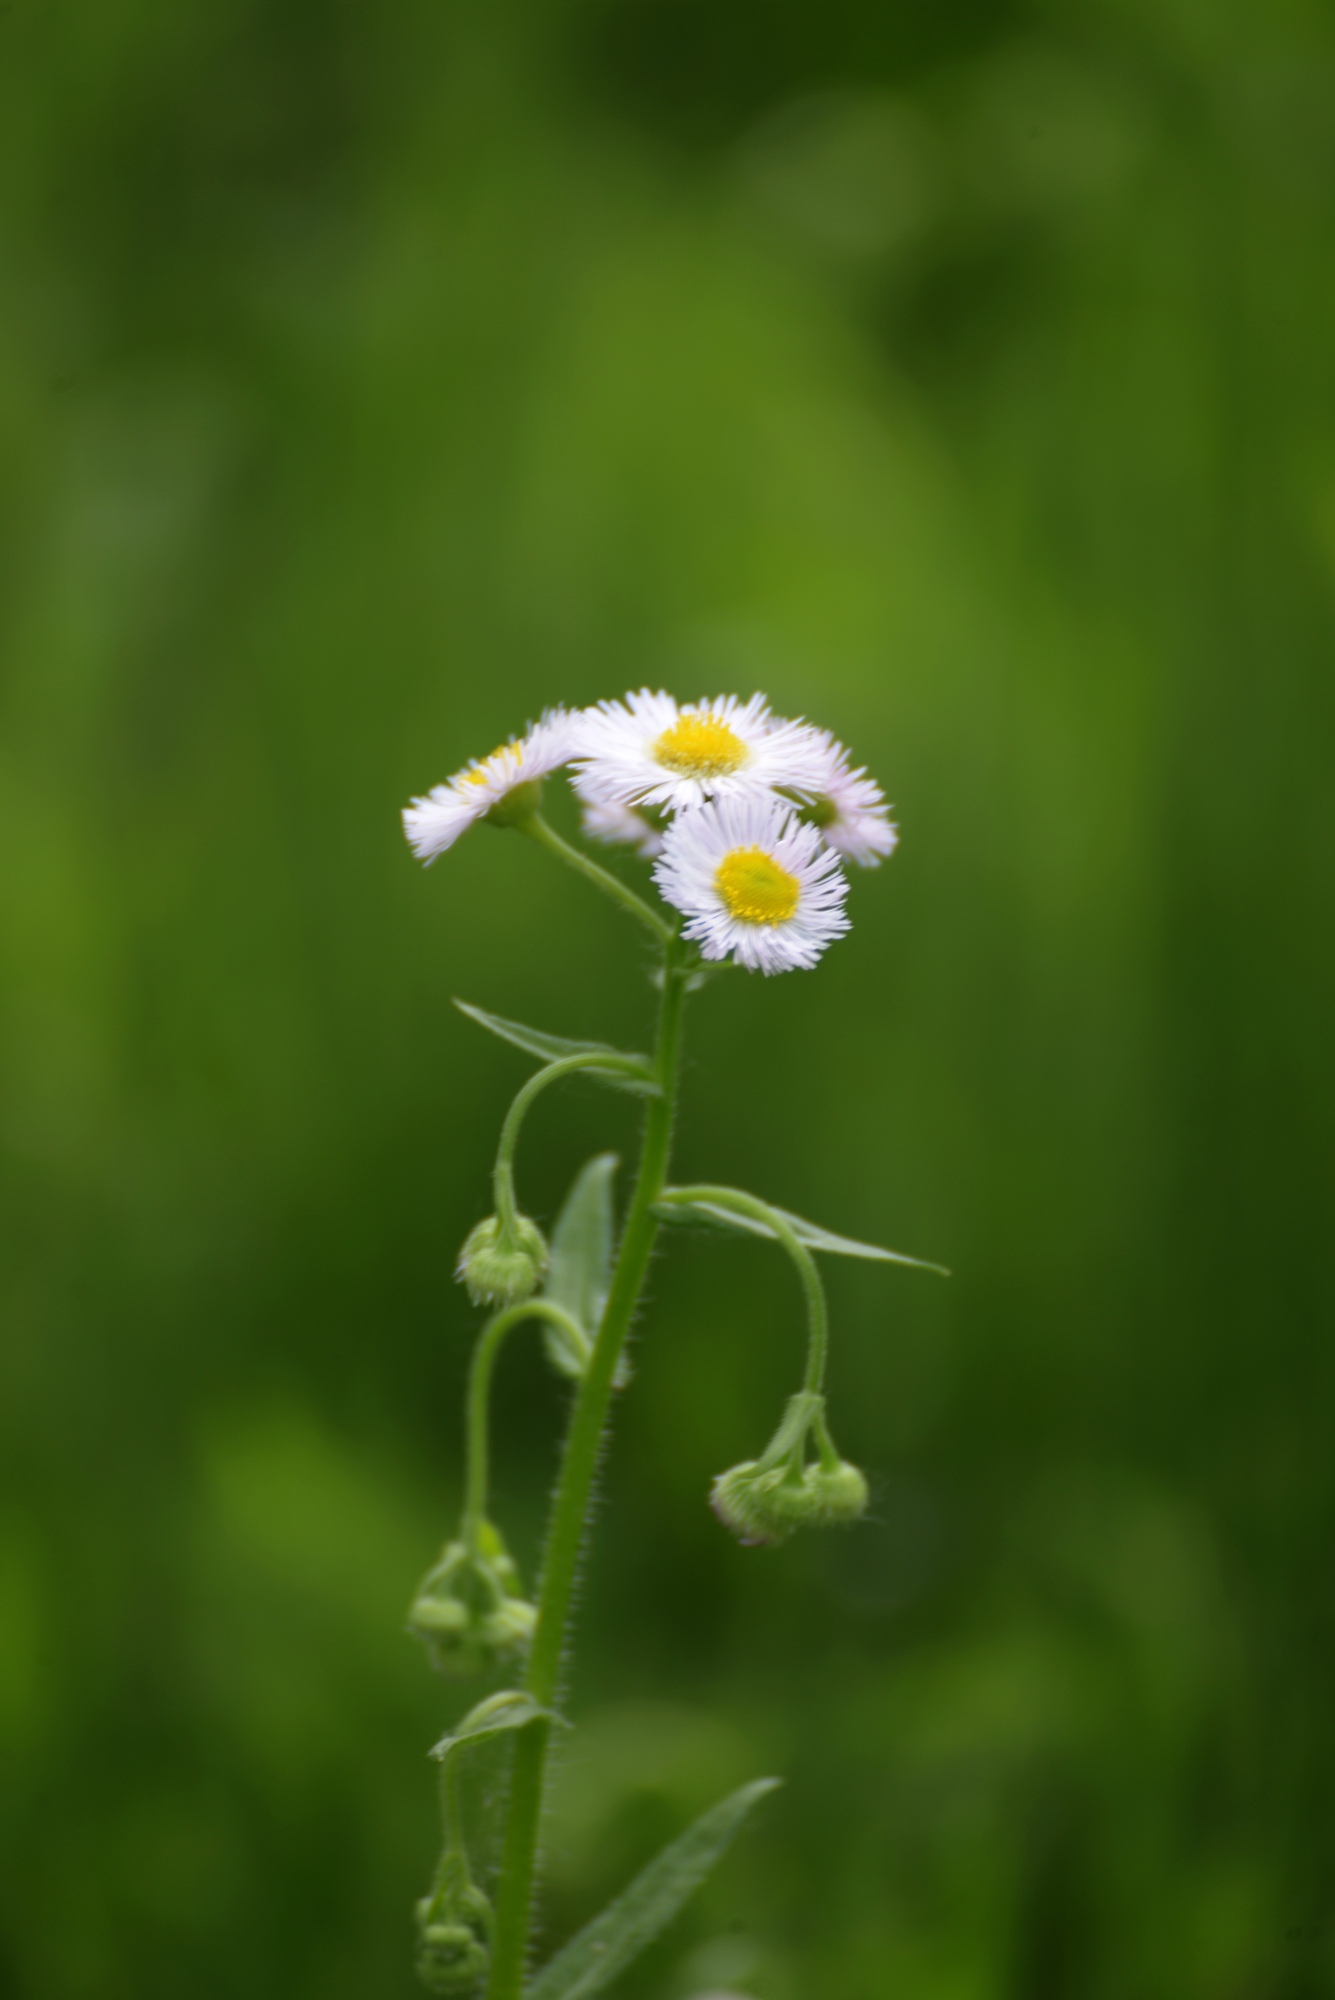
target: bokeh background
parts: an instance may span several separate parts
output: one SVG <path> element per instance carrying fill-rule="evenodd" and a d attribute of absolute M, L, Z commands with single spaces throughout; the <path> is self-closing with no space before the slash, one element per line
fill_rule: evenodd
<path fill-rule="evenodd" d="M 776 2000 L 1307 2000 L 1335 1992 L 1331 1402 L 1332 608 L 1335 591 L 1335 18 L 1305 0 L 491 0 L 10 0 L 0 17 L 4 1086 L 5 1214 L 0 1625 L 4 1993 L 36 2000 L 410 1997 L 411 1910 L 435 1851 L 428 1745 L 472 1695 L 433 1680 L 400 1621 L 458 1501 L 458 1400 L 474 1316 L 450 1277 L 522 1059 L 452 1013 L 451 994 L 558 1031 L 642 1046 L 652 1005 L 631 927 L 515 838 L 483 830 L 425 875 L 400 840 L 400 804 L 537 713 L 653 682 L 685 696 L 755 687 L 837 730 L 897 800 L 902 851 L 855 887 L 855 928 L 812 976 L 722 980 L 695 1003 L 678 1165 L 955 1268 L 953 1279 L 832 1264 L 834 1429 L 877 1487 L 871 1522 L 770 1553 L 733 1547 L 704 1506 L 709 1478 L 763 1443 L 800 1366 L 796 1288 L 764 1249 L 684 1238 L 659 1258 L 606 1473 L 551 1836 L 546 1935 L 559 1940 L 697 1809 L 760 1771 L 789 1780 L 707 1890 L 622 1990 L 640 2000 L 726 1990 Z M 499 1381 L 499 1517 L 531 1576 L 563 1395 L 522 1340 Z M 532 1119 L 520 1189 L 542 1217 L 593 1150 L 634 1146 L 634 1105 L 573 1084 Z"/>

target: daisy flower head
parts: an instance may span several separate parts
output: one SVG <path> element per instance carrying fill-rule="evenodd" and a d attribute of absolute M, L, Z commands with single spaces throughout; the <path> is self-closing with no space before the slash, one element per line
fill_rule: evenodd
<path fill-rule="evenodd" d="M 806 793 L 819 778 L 822 762 L 808 726 L 773 717 L 764 698 L 757 693 L 744 703 L 731 695 L 682 706 L 666 693 L 643 689 L 619 701 L 604 701 L 576 717 L 575 788 L 583 799 L 594 804 L 654 805 L 673 811 L 697 807 L 710 798 L 744 795 L 783 785 Z"/>
<path fill-rule="evenodd" d="M 688 917 L 681 935 L 697 943 L 705 960 L 720 960 L 732 955 L 741 966 L 768 974 L 814 966 L 829 943 L 850 927 L 843 907 L 849 889 L 836 852 L 827 846 L 817 828 L 801 824 L 783 801 L 770 793 L 716 800 L 677 817 L 667 831 L 653 875 L 663 897 Z"/>
<path fill-rule="evenodd" d="M 642 858 L 655 858 L 662 852 L 663 838 L 661 829 L 642 813 L 633 808 L 619 803 L 585 803 L 582 814 L 582 831 L 590 838 L 604 844 L 630 846 Z"/>
<path fill-rule="evenodd" d="M 821 765 L 818 783 L 804 788 L 798 805 L 803 821 L 818 828 L 825 842 L 845 859 L 865 867 L 875 867 L 896 848 L 898 837 L 883 791 L 862 767 L 853 769 L 847 750 L 827 731 L 811 728 L 808 732 L 809 742 Z"/>
<path fill-rule="evenodd" d="M 402 816 L 406 838 L 420 860 L 429 862 L 449 848 L 473 823 L 490 817 L 495 824 L 504 824 L 506 813 L 535 806 L 539 781 L 570 760 L 572 716 L 562 709 L 548 711 L 523 737 L 511 739 L 484 758 L 472 760 L 466 767 L 422 797 L 414 797 Z"/>

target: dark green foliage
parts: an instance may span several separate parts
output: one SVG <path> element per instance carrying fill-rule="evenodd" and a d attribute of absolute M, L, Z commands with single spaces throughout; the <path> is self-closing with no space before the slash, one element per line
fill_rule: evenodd
<path fill-rule="evenodd" d="M 791 1276 L 769 1245 L 665 1240 L 617 1413 L 582 1604 L 577 1711 L 548 1840 L 547 1950 L 580 1929 L 694 1814 L 758 1769 L 785 1771 L 786 1790 L 621 1990 L 632 2000 L 741 1988 L 775 2000 L 1317 2000 L 1335 1987 L 1330 1215 L 1335 531 L 1335 27 L 1319 7 L 1104 0 L 443 5 L 437 0 L 17 0 L 0 15 L 0 570 L 5 1334 L 0 1356 L 0 1747 L 5 1759 L 0 1987 L 27 2000 L 386 2000 L 413 1995 L 411 1907 L 438 1850 L 429 1747 L 473 1698 L 428 1673 L 402 1610 L 454 1521 L 469 1307 L 451 1265 L 476 1221 L 519 1058 L 453 1013 L 455 991 L 635 1049 L 653 1010 L 633 927 L 515 834 L 481 826 L 424 874 L 401 841 L 398 808 L 541 711 L 663 681 L 684 696 L 753 688 L 836 729 L 898 800 L 902 850 L 857 887 L 853 930 L 809 977 L 717 979 L 691 1000 L 676 1179 L 711 1176 L 952 1266 L 951 1282 L 831 1259 L 831 1426 L 874 1485 L 868 1522 L 769 1551 L 738 1549 L 707 1509 L 710 1478 L 755 1450 L 792 1387 L 803 1337 Z M 498 1371 L 497 1522 L 529 1579 L 564 1388 L 522 1337 Z M 542 1098 L 525 1128 L 524 1206 L 548 1228 L 581 1161 L 632 1145 L 637 1101 L 575 1088 Z"/>

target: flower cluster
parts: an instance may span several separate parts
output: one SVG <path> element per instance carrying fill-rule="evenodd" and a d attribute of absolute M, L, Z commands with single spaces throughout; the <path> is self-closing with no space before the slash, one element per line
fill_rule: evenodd
<path fill-rule="evenodd" d="M 648 689 L 580 711 L 551 710 L 533 727 L 411 803 L 403 815 L 406 834 L 419 859 L 432 861 L 476 821 L 520 827 L 534 820 L 542 778 L 569 765 L 589 838 L 627 846 L 650 861 L 659 891 L 686 919 L 681 934 L 696 944 L 703 958 L 771 973 L 813 966 L 827 945 L 847 929 L 845 862 L 872 867 L 895 848 L 896 834 L 882 790 L 827 731 L 774 716 L 763 697 L 722 697 L 686 705 Z"/>

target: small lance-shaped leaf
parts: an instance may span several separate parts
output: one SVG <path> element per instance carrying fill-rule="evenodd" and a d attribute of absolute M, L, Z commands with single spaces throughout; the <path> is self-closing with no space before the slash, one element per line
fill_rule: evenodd
<path fill-rule="evenodd" d="M 759 1217 L 724 1205 L 721 1201 L 698 1199 L 679 1199 L 670 1187 L 652 1212 L 662 1221 L 685 1226 L 707 1227 L 751 1237 L 776 1240 L 774 1231 Z M 799 1241 L 813 1251 L 869 1260 L 890 1262 L 950 1275 L 946 1266 L 840 1236 L 770 1203 L 768 1207 L 789 1226 Z"/>
<path fill-rule="evenodd" d="M 605 1152 L 587 1162 L 571 1187 L 552 1233 L 549 1269 L 542 1296 L 568 1313 L 592 1344 L 601 1321 L 609 1287 L 613 1237 L 612 1181 L 619 1163 L 617 1155 Z M 550 1322 L 542 1323 L 548 1357 L 559 1371 L 577 1380 L 583 1372 L 586 1356 L 575 1352 L 569 1338 Z"/>
<path fill-rule="evenodd" d="M 632 1063 L 639 1066 L 639 1074 L 621 1068 L 590 1065 L 587 1073 L 618 1088 L 640 1095 L 659 1095 L 660 1090 L 648 1058 L 639 1054 L 627 1054 L 603 1043 L 560 1038 L 495 1016 L 456 998 L 453 1003 L 457 1010 L 496 1036 L 549 1063 L 576 1055 L 605 1055 L 618 1064 Z"/>
<path fill-rule="evenodd" d="M 549 1716 L 551 1712 L 535 1702 L 528 1693 L 517 1690 L 504 1690 L 492 1695 L 476 1706 L 444 1737 L 428 1753 L 433 1759 L 442 1760 L 464 1745 L 477 1743 L 511 1730 L 520 1729 L 540 1717 Z"/>
<path fill-rule="evenodd" d="M 525 1990 L 524 2000 L 584 2000 L 610 1983 L 654 1939 L 704 1879 L 755 1804 L 783 1781 L 767 1777 L 742 1787 L 697 1820 L 692 1827 L 645 1868 L 625 1892 L 556 1955 Z"/>

